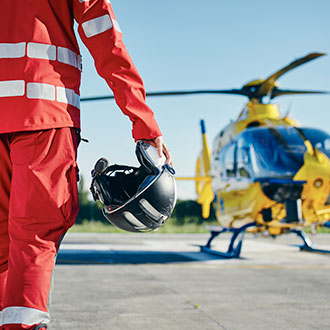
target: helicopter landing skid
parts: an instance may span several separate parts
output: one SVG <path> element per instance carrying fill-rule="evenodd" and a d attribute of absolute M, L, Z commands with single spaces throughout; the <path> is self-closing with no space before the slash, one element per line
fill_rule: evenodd
<path fill-rule="evenodd" d="M 204 252 L 219 256 L 219 257 L 231 259 L 229 258 L 240 258 L 240 256 L 244 235 L 247 228 L 255 226 L 257 224 L 254 222 L 245 225 L 239 228 L 218 227 L 220 229 L 214 229 L 210 228 L 210 233 L 211 235 L 205 246 L 200 246 L 201 252 Z M 214 238 L 225 232 L 231 232 L 232 236 L 230 242 L 227 252 L 223 252 L 211 249 L 211 243 Z"/>
<path fill-rule="evenodd" d="M 309 252 L 324 253 L 330 253 L 330 250 L 320 249 L 313 248 L 313 244 L 311 240 L 305 233 L 302 229 L 299 230 L 295 229 L 291 229 L 290 232 L 294 233 L 303 240 L 303 244 L 301 245 L 296 245 L 301 249 L 299 250 Z M 326 227 L 328 227 L 327 225 Z"/>

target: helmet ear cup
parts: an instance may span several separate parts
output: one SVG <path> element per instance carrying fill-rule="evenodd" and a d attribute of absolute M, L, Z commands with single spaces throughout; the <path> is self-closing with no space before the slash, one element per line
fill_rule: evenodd
<path fill-rule="evenodd" d="M 95 174 L 99 175 L 103 173 L 108 166 L 108 160 L 105 158 L 100 158 L 97 162 L 94 167 L 94 170 Z"/>
<path fill-rule="evenodd" d="M 110 205 L 113 204 L 113 194 L 110 188 L 107 177 L 104 175 L 100 175 L 95 177 L 94 182 L 97 193 L 97 197 L 102 203 L 106 205 Z"/>

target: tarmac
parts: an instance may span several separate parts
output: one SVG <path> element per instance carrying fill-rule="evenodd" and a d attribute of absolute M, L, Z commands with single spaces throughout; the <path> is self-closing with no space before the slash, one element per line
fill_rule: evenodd
<path fill-rule="evenodd" d="M 283 235 L 275 239 L 247 234 L 244 240 L 240 259 L 225 259 L 201 252 L 198 245 L 205 245 L 209 234 L 83 234 L 69 233 L 62 244 L 55 269 L 55 288 L 50 309 L 51 317 L 50 330 L 211 330 L 215 329 L 236 330 L 293 330 L 330 329 L 330 254 L 301 252 L 296 245 L 302 243 L 294 234 Z M 311 238 L 317 245 L 330 250 L 330 234 L 320 234 Z M 215 238 L 213 248 L 223 250 L 227 249 L 229 236 L 225 234 L 223 238 Z"/>

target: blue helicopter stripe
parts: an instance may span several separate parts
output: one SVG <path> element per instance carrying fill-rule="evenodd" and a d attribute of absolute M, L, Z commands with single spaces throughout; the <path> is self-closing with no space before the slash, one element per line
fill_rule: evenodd
<path fill-rule="evenodd" d="M 256 182 L 266 182 L 271 183 L 286 184 L 290 184 L 301 185 L 306 183 L 308 181 L 303 180 L 299 180 L 285 179 L 267 178 L 257 178 L 253 181 Z"/>
<path fill-rule="evenodd" d="M 329 228 L 330 228 L 330 221 L 326 221 L 328 222 L 323 223 L 323 226 Z"/>

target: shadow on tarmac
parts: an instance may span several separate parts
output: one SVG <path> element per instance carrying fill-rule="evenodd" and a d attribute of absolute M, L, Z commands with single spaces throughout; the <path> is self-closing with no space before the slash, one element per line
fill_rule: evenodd
<path fill-rule="evenodd" d="M 72 265 L 91 264 L 89 265 L 102 264 L 158 264 L 179 263 L 205 261 L 219 259 L 219 257 L 201 252 L 179 252 L 149 251 L 117 250 L 88 250 L 67 249 L 59 251 L 56 264 L 61 265 L 67 264 Z"/>

